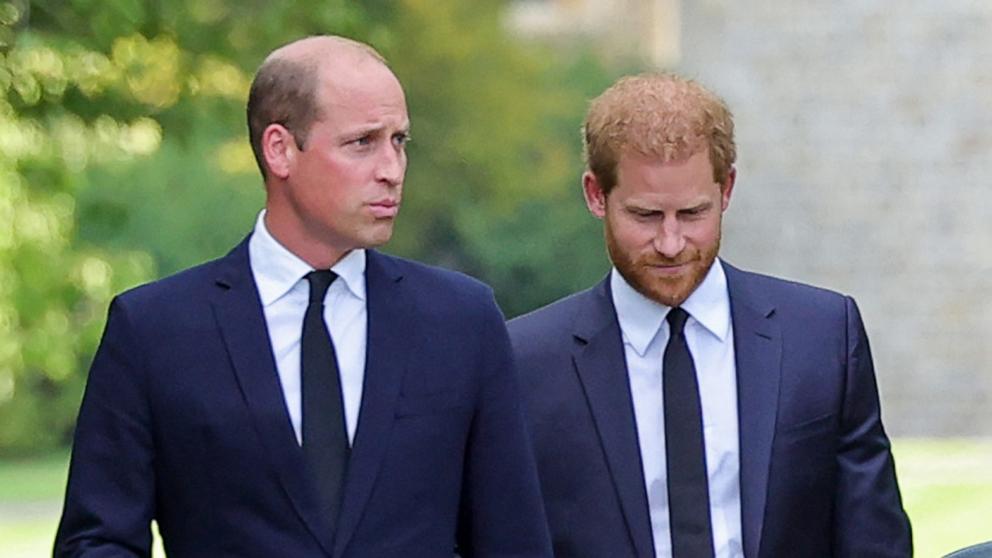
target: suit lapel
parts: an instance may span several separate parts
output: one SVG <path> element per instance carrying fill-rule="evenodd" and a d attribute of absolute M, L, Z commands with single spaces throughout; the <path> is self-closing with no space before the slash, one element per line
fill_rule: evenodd
<path fill-rule="evenodd" d="M 410 306 L 411 297 L 406 294 L 401 274 L 393 260 L 370 249 L 367 253 L 366 280 L 368 327 L 364 384 L 357 429 L 349 464 L 341 511 L 334 543 L 334 556 L 341 556 L 356 528 L 369 498 L 384 455 L 388 446 L 403 375 L 416 331 Z"/>
<path fill-rule="evenodd" d="M 769 469 L 778 404 L 781 369 L 782 339 L 780 329 L 774 315 L 775 309 L 759 291 L 749 288 L 747 274 L 723 263 L 727 276 L 731 305 L 737 371 L 740 454 L 740 482 L 744 547 L 746 556 L 757 558 L 760 545 L 767 496 Z"/>
<path fill-rule="evenodd" d="M 574 336 L 578 342 L 573 354 L 573 359 L 587 398 L 632 542 L 638 556 L 654 555 L 650 520 L 639 447 L 620 329 L 615 313 L 607 277 L 599 285 L 585 294 L 588 299 L 575 324 Z"/>
<path fill-rule="evenodd" d="M 212 300 L 216 319 L 235 371 L 238 383 L 253 420 L 255 428 L 282 484 L 300 517 L 328 554 L 332 550 L 331 530 L 322 517 L 305 476 L 301 450 L 297 442 L 286 407 L 282 390 L 271 349 L 271 345 L 258 293 L 250 271 L 247 238 L 220 262 L 221 268 L 216 280 L 217 288 Z"/>

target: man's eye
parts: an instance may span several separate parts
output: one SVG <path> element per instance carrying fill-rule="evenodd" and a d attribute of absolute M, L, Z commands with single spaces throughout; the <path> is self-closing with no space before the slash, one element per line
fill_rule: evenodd
<path fill-rule="evenodd" d="M 353 141 L 356 145 L 363 146 L 371 145 L 373 141 L 373 136 L 367 135 L 359 138 Z"/>
<path fill-rule="evenodd" d="M 684 218 L 691 219 L 699 218 L 705 216 L 710 206 L 705 207 L 693 208 L 681 211 L 679 212 Z"/>
<path fill-rule="evenodd" d="M 398 133 L 393 136 L 393 140 L 396 145 L 402 146 L 407 144 L 410 140 L 410 136 L 405 133 Z"/>

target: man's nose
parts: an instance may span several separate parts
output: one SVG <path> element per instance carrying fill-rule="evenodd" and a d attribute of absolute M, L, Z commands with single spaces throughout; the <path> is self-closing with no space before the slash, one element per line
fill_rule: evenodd
<path fill-rule="evenodd" d="M 406 163 L 406 155 L 403 146 L 390 145 L 383 150 L 377 169 L 377 179 L 387 183 L 391 186 L 395 186 L 401 184 L 405 175 Z"/>
<path fill-rule="evenodd" d="M 674 259 L 682 252 L 685 247 L 686 242 L 681 226 L 676 219 L 666 219 L 661 225 L 659 230 L 654 239 L 654 249 L 665 258 Z"/>

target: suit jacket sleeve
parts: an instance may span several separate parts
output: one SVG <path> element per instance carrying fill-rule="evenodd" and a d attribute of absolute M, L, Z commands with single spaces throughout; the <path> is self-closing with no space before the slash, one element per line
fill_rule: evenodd
<path fill-rule="evenodd" d="M 135 339 L 134 330 L 120 298 L 112 302 L 105 331 L 91 368 L 76 428 L 64 508 L 55 543 L 53 556 L 151 556 L 151 523 L 155 503 L 153 456 L 153 442 L 150 425 L 151 420 L 141 362 L 141 352 Z"/>
<path fill-rule="evenodd" d="M 458 553 L 465 558 L 516 557 L 552 557 L 552 550 L 531 445 L 524 425 L 517 377 L 507 332 L 501 314 L 493 301 L 481 327 L 478 341 L 482 349 L 482 386 L 466 450 L 464 483 L 458 534 Z"/>
<path fill-rule="evenodd" d="M 888 439 L 882 427 L 878 394 L 871 354 L 865 330 L 856 304 L 849 296 L 846 300 L 847 312 L 847 373 L 838 452 L 838 476 L 834 532 L 834 556 L 873 556 L 907 557 L 912 555 L 911 531 L 908 518 L 903 510 Z"/>

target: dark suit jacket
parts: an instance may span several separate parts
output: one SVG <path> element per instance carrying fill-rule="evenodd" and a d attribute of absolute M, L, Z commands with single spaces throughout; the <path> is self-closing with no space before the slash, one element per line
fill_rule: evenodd
<path fill-rule="evenodd" d="M 262 310 L 248 263 L 247 241 L 225 257 L 121 295 L 112 303 L 104 336 L 92 366 L 77 426 L 64 511 L 55 544 L 55 556 L 147 556 L 150 545 L 149 521 L 156 519 L 168 556 L 213 558 L 228 557 L 451 557 L 457 540 L 462 556 L 550 556 L 550 548 L 531 449 L 525 433 L 515 371 L 503 321 L 489 289 L 466 276 L 367 251 L 368 353 L 360 415 L 335 535 L 316 505 L 281 391 Z"/>
<path fill-rule="evenodd" d="M 724 264 L 730 297 L 738 383 L 741 503 L 743 544 L 747 558 L 911 556 L 910 526 L 902 507 L 888 441 L 882 427 L 874 372 L 866 335 L 854 300 L 835 293 L 742 271 Z M 653 541 L 621 334 L 607 281 L 510 322 L 509 327 L 528 405 L 529 420 L 556 557 L 654 557 Z"/>

